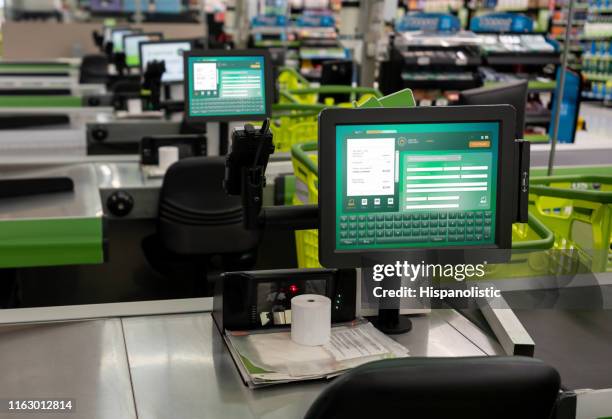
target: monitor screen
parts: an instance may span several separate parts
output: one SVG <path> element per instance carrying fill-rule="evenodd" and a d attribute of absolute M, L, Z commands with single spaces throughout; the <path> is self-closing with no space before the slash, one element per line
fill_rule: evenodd
<path fill-rule="evenodd" d="M 147 63 L 153 61 L 164 61 L 166 69 L 162 76 L 162 83 L 171 83 L 182 82 L 184 79 L 184 71 L 183 52 L 192 50 L 192 42 L 186 40 L 180 41 L 175 41 L 145 42 L 140 43 L 140 58 L 141 72 L 144 73 Z"/>
<path fill-rule="evenodd" d="M 517 117 L 516 125 L 515 138 L 523 138 L 525 125 L 525 113 L 528 91 L 528 84 L 527 79 L 508 83 L 502 83 L 497 86 L 490 87 L 490 86 L 466 90 L 460 93 L 460 104 L 469 105 L 484 105 L 507 104 L 515 108 Z"/>
<path fill-rule="evenodd" d="M 143 31 L 139 29 L 130 29 L 124 28 L 122 29 L 113 29 L 111 33 L 111 40 L 113 43 L 113 52 L 123 52 L 123 38 L 124 36 L 141 32 Z"/>
<path fill-rule="evenodd" d="M 162 39 L 162 33 L 143 33 L 141 34 L 132 34 L 124 36 L 124 49 L 126 64 L 129 67 L 136 67 L 140 65 L 140 61 L 139 44 L 142 42 L 157 41 Z"/>
<path fill-rule="evenodd" d="M 495 122 L 477 123 L 444 123 L 365 125 L 342 125 L 336 127 L 337 171 L 336 249 L 342 250 L 481 245 L 493 244 L 495 240 L 495 219 L 497 179 L 497 150 L 499 138 L 499 123 Z"/>
<path fill-rule="evenodd" d="M 267 118 L 270 114 L 272 92 L 271 71 L 268 52 L 262 51 L 201 51 L 188 54 L 185 63 L 187 77 L 185 97 L 187 106 L 186 115 L 187 119 L 208 120 L 247 120 L 253 118 Z"/>

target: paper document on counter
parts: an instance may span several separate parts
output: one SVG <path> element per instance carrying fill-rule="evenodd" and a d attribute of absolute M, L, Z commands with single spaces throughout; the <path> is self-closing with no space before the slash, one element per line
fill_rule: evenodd
<path fill-rule="evenodd" d="M 371 361 L 389 358 L 404 357 L 409 355 L 407 349 L 379 331 L 370 323 L 363 319 L 354 324 L 337 326 L 332 328 L 330 342 L 321 346 L 304 346 L 292 342 L 289 329 L 280 330 L 256 331 L 250 333 L 226 331 L 225 338 L 231 353 L 246 384 L 252 387 L 305 380 L 334 377 L 350 369 Z"/>

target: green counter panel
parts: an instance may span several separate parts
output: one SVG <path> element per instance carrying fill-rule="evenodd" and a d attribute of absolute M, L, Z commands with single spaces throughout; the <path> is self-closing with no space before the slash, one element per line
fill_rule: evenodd
<path fill-rule="evenodd" d="M 75 218 L 71 219 L 45 219 L 6 221 L 0 222 L 0 268 L 31 267 L 62 265 L 95 264 L 104 263 L 103 236 L 103 226 L 101 218 Z"/>
<path fill-rule="evenodd" d="M 82 107 L 83 100 L 81 96 L 39 96 L 34 95 L 30 96 L 0 96 L 0 107 L 5 108 L 26 108 L 30 107 L 34 108 L 53 107 L 55 108 L 60 107 Z"/>
<path fill-rule="evenodd" d="M 43 64 L 31 63 L 0 63 L 0 74 L 5 73 L 21 73 L 28 74 L 41 73 L 45 74 L 56 73 L 68 73 L 73 68 L 71 65 L 63 63 L 47 63 Z"/>

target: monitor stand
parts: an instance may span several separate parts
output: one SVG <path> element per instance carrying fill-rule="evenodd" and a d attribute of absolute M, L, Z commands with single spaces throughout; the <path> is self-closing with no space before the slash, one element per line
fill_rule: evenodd
<path fill-rule="evenodd" d="M 377 317 L 372 319 L 372 322 L 375 327 L 382 332 L 389 335 L 407 333 L 412 329 L 412 323 L 408 316 L 400 315 L 400 308 L 395 308 L 393 309 L 379 309 Z"/>

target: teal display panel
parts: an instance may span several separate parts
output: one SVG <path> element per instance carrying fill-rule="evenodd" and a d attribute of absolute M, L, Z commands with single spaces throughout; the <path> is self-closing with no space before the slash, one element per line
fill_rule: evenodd
<path fill-rule="evenodd" d="M 443 123 L 364 125 L 340 125 L 336 127 L 337 166 L 336 181 L 336 250 L 482 246 L 495 244 L 496 210 L 498 175 L 499 122 L 477 122 L 473 123 Z"/>
<path fill-rule="evenodd" d="M 188 113 L 190 118 L 206 118 L 223 117 L 237 119 L 241 117 L 264 117 L 268 114 L 267 103 L 267 93 L 265 60 L 263 56 L 188 56 L 187 63 L 188 85 L 187 83 Z"/>

